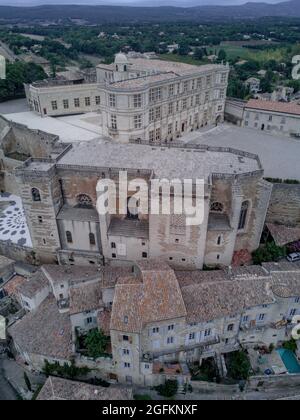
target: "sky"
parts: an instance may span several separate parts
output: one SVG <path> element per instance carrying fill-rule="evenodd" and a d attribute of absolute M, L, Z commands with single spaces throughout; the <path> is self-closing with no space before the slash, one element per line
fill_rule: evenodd
<path fill-rule="evenodd" d="M 149 4 L 149 2 L 145 0 L 0 0 L 0 5 L 11 5 L 26 6 L 30 5 L 53 4 L 109 4 L 127 4 L 142 5 L 146 3 Z M 251 2 L 278 3 L 281 1 L 287 1 L 285 0 L 174 0 L 153 0 L 151 4 L 156 5 L 165 4 L 186 7 L 198 5 L 234 5 L 243 4 L 247 2 Z"/>

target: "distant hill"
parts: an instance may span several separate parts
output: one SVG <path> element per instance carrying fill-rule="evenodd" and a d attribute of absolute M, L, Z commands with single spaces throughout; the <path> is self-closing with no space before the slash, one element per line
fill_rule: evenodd
<path fill-rule="evenodd" d="M 257 3 L 249 3 L 239 6 L 200 6 L 187 8 L 167 6 L 161 7 L 147 7 L 111 6 L 49 5 L 34 7 L 18 7 L 0 6 L 0 22 L 7 21 L 14 23 L 21 22 L 25 23 L 37 21 L 64 21 L 72 19 L 78 19 L 86 21 L 91 24 L 112 23 L 157 22 L 195 21 L 199 22 L 232 20 L 243 19 L 256 19 L 266 17 L 300 17 L 300 0 L 293 0 L 277 4 Z"/>

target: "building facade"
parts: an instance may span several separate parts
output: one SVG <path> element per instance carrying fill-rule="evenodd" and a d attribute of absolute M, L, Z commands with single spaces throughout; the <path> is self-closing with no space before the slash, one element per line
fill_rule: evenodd
<path fill-rule="evenodd" d="M 243 117 L 243 126 L 271 133 L 283 134 L 297 138 L 300 138 L 300 106 L 295 103 L 288 103 L 257 100 L 251 100 L 245 105 Z"/>
<path fill-rule="evenodd" d="M 168 148 L 136 144 L 122 144 L 109 141 L 103 143 L 93 142 L 68 146 L 57 159 L 30 159 L 17 169 L 16 175 L 20 184 L 21 194 L 34 249 L 41 261 L 68 264 L 100 265 L 104 263 L 125 264 L 142 259 L 162 257 L 174 267 L 201 269 L 204 265 L 217 266 L 229 266 L 236 252 L 243 250 L 251 252 L 259 246 L 269 202 L 272 186 L 263 179 L 263 170 L 257 156 L 225 148 L 210 148 L 206 146 L 190 147 L 178 144 Z M 109 214 L 99 214 L 95 208 L 100 195 L 96 192 L 99 179 L 113 180 L 118 189 L 121 175 L 127 173 L 128 183 L 139 178 L 146 183 L 149 193 L 149 207 L 154 199 L 161 200 L 160 190 L 151 191 L 154 179 L 160 188 L 162 179 L 170 180 L 168 195 L 170 199 L 170 214 L 157 214 L 139 209 L 136 203 L 132 204 L 133 191 L 127 190 L 125 200 L 125 213 L 120 213 L 118 206 Z M 177 215 L 174 211 L 171 183 L 174 179 L 183 183 L 185 179 L 200 180 L 204 181 L 203 222 L 191 227 L 187 225 L 185 214 Z M 178 196 L 183 198 L 182 189 Z"/>
<path fill-rule="evenodd" d="M 195 66 L 141 58 L 129 58 L 123 54 L 117 54 L 114 64 L 108 65 L 101 64 L 97 66 L 97 83 L 92 83 L 86 78 L 71 80 L 52 79 L 35 83 L 26 87 L 27 99 L 31 109 L 42 116 L 58 116 L 98 111 L 102 120 L 103 134 L 122 142 L 141 140 L 153 143 L 162 141 L 166 142 L 175 140 L 188 132 L 196 130 L 207 125 L 218 124 L 224 120 L 224 111 L 229 70 L 229 66 L 219 65 Z"/>
<path fill-rule="evenodd" d="M 201 365 L 205 359 L 213 359 L 221 376 L 226 376 L 226 355 L 244 348 L 278 346 L 291 338 L 293 316 L 300 314 L 300 264 L 273 263 L 227 270 L 209 271 L 174 271 L 161 259 L 136 262 L 130 269 L 110 268 L 87 270 L 83 267 L 44 266 L 42 270 L 49 280 L 49 296 L 39 306 L 9 328 L 9 333 L 19 354 L 29 365 L 41 371 L 46 360 L 63 364 L 74 360 L 78 366 L 89 366 L 95 374 L 106 380 L 143 386 L 152 386 L 164 383 L 165 379 L 176 379 L 181 386 L 191 380 L 190 368 Z M 83 358 L 78 347 L 78 337 L 87 334 L 91 328 L 97 328 L 109 338 L 108 354 L 102 356 L 97 360 Z M 62 310 L 59 296 L 53 297 L 52 293 L 56 294 L 56 287 L 60 288 L 63 280 L 69 284 L 66 288 L 69 304 Z M 97 321 L 93 319 L 97 311 Z M 110 297 L 105 293 L 109 290 Z"/>

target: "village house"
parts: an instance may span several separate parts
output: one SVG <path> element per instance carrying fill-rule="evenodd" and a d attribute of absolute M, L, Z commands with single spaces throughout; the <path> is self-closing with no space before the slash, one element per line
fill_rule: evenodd
<path fill-rule="evenodd" d="M 46 300 L 35 310 L 9 328 L 9 333 L 21 358 L 36 370 L 41 370 L 45 360 L 68 364 L 72 358 L 83 367 L 85 363 L 99 373 L 102 378 L 122 383 L 152 386 L 161 383 L 167 378 L 176 378 L 182 384 L 190 380 L 189 368 L 209 358 L 214 359 L 221 376 L 226 376 L 225 355 L 238 350 L 242 347 L 251 349 L 257 346 L 276 346 L 289 339 L 292 326 L 290 322 L 295 315 L 300 315 L 300 263 L 267 263 L 262 266 L 241 267 L 236 269 L 213 271 L 174 271 L 161 259 L 139 262 L 125 272 L 112 276 L 113 268 L 109 269 L 110 284 L 114 290 L 112 307 L 103 304 L 103 279 L 107 276 L 100 275 L 99 282 L 85 280 L 86 291 L 77 284 L 69 289 L 71 306 L 63 313 L 59 312 L 58 302 L 50 292 Z M 82 334 L 87 333 L 92 328 L 98 328 L 110 339 L 111 357 L 92 362 L 76 353 L 76 335 L 73 331 L 80 329 Z M 91 323 L 75 317 L 80 313 L 85 314 L 86 319 L 95 317 L 92 311 L 97 311 L 98 324 L 93 318 Z"/>

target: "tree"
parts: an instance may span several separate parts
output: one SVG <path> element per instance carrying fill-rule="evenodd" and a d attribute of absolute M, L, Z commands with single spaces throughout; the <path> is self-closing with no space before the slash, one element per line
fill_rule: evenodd
<path fill-rule="evenodd" d="M 218 54 L 218 60 L 221 61 L 226 61 L 227 57 L 227 55 L 225 51 L 226 50 L 221 49 Z"/>
<path fill-rule="evenodd" d="M 93 359 L 97 359 L 97 358 L 102 356 L 105 352 L 108 340 L 107 338 L 101 330 L 100 330 L 95 329 L 90 331 L 87 335 L 84 340 L 84 343 L 87 349 L 88 357 L 92 357 Z"/>
<path fill-rule="evenodd" d="M 156 387 L 155 388 L 159 395 L 164 396 L 162 397 L 170 398 L 174 397 L 177 393 L 178 389 L 178 382 L 175 380 L 167 380 L 164 385 L 160 385 Z"/>
<path fill-rule="evenodd" d="M 251 370 L 251 366 L 248 355 L 247 355 L 245 351 L 238 351 L 240 352 L 235 352 L 230 354 L 228 366 L 228 373 L 230 377 L 236 380 L 246 380 L 249 378 Z"/>
<path fill-rule="evenodd" d="M 201 48 L 197 48 L 195 52 L 194 57 L 198 60 L 202 60 L 204 55 L 203 50 Z"/>
<path fill-rule="evenodd" d="M 266 246 L 261 246 L 258 250 L 254 251 L 252 255 L 254 264 L 258 265 L 264 262 L 268 262 L 277 261 L 281 258 L 285 257 L 287 253 L 287 249 L 284 247 L 280 247 L 275 244 L 275 242 L 271 241 L 273 242 L 267 242 Z"/>

